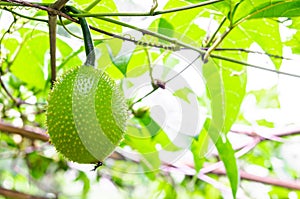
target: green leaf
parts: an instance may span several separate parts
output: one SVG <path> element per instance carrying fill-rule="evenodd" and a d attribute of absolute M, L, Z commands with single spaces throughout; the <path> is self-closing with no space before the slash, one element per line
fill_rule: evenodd
<path fill-rule="evenodd" d="M 188 103 L 190 103 L 189 98 L 188 100 L 188 96 L 190 93 L 194 93 L 193 92 L 190 88 L 186 87 L 183 88 L 178 90 L 173 93 L 173 95 L 178 97 Z"/>
<path fill-rule="evenodd" d="M 156 193 L 155 198 L 163 198 L 158 196 L 163 196 L 164 199 L 177 198 L 177 193 L 175 187 L 173 187 L 173 185 L 168 182 L 164 181 L 160 182 L 158 189 L 159 191 L 163 191 L 158 195 Z"/>
<path fill-rule="evenodd" d="M 236 1 L 238 0 L 224 0 L 210 5 L 208 5 L 203 8 L 207 9 L 211 9 L 216 10 L 220 12 L 225 16 L 227 16 L 234 6 L 237 2 Z M 204 2 L 207 0 L 185 0 L 185 1 L 193 3 L 197 3 Z"/>
<path fill-rule="evenodd" d="M 226 129 L 226 126 L 231 126 L 231 120 L 227 120 L 227 115 L 225 109 L 227 105 L 227 101 L 225 101 L 225 97 L 222 77 L 217 66 L 210 58 L 209 62 L 203 65 L 203 75 L 205 79 L 207 88 L 210 94 L 211 102 L 212 116 L 209 127 L 205 127 L 210 137 L 214 143 L 218 151 L 220 157 L 224 164 L 226 171 L 228 177 L 230 182 L 233 196 L 235 198 L 239 182 L 239 177 L 238 170 L 237 161 L 235 157 L 235 153 L 226 135 L 226 130 L 224 133 L 224 125 Z"/>
<path fill-rule="evenodd" d="M 83 185 L 82 192 L 82 198 L 87 198 L 87 195 L 90 189 L 90 180 L 86 174 L 84 172 L 80 171 L 79 171 L 76 179 L 74 180 L 77 181 L 82 181 Z"/>
<path fill-rule="evenodd" d="M 245 0 L 240 3 L 240 4 L 236 12 L 235 13 L 233 22 L 235 23 L 236 22 L 240 20 L 243 20 L 245 17 L 249 19 L 254 18 L 265 18 L 286 17 L 296 17 L 300 16 L 300 1 L 298 0 L 289 1 L 281 0 Z"/>
<path fill-rule="evenodd" d="M 295 31 L 297 31 L 289 40 L 284 43 L 286 45 L 292 48 L 292 52 L 295 54 L 300 54 L 300 33 L 299 28 L 300 30 L 300 24 L 298 18 L 294 18 L 293 20 L 292 18 L 292 24 L 288 27 L 291 29 Z"/>
<path fill-rule="evenodd" d="M 293 53 L 296 54 L 300 54 L 300 31 L 297 31 L 289 41 L 285 42 L 286 45 L 290 47 L 291 47 Z"/>
<path fill-rule="evenodd" d="M 155 121 L 151 118 L 149 114 L 145 114 L 142 118 L 138 118 L 131 120 L 132 125 L 128 126 L 127 133 L 125 137 L 125 143 L 138 151 L 143 157 L 141 163 L 145 170 L 150 172 L 152 171 L 156 173 L 159 168 L 161 164 L 159 156 L 159 152 L 156 145 L 160 145 L 160 149 L 161 148 L 167 151 L 175 151 L 181 149 L 173 144 L 167 135 Z M 140 126 L 138 127 L 131 127 L 134 126 Z"/>
<path fill-rule="evenodd" d="M 161 34 L 172 38 L 174 34 L 174 28 L 172 24 L 165 19 L 164 18 L 160 18 L 159 20 L 158 27 L 158 33 L 160 33 Z M 159 40 L 162 41 L 164 40 Z"/>
<path fill-rule="evenodd" d="M 135 47 L 136 46 L 128 42 L 117 39 L 114 39 L 107 42 L 107 47 L 109 55 L 113 63 L 120 71 L 124 76 L 126 76 L 127 70 L 128 65 L 133 53 Z"/>
<path fill-rule="evenodd" d="M 155 120 L 150 116 L 149 111 L 147 115 L 146 113 L 142 118 L 139 118 L 139 119 L 142 123 L 148 130 L 151 136 L 151 138 L 155 143 L 159 143 L 163 149 L 170 151 L 175 151 L 180 149 L 180 148 L 173 144 L 173 143 L 169 138 L 167 135 Z"/>
<path fill-rule="evenodd" d="M 122 33 L 122 26 L 109 22 L 107 22 L 103 20 L 102 21 L 100 16 L 99 18 L 95 17 L 97 18 L 89 18 L 88 20 L 90 25 L 92 25 L 96 27 L 101 27 L 101 29 L 110 32 L 117 34 L 115 33 Z M 101 1 L 89 12 L 96 13 L 117 13 L 119 12 L 116 5 L 114 1 Z M 102 37 L 106 38 L 110 38 L 111 37 L 103 34 L 102 33 Z M 118 17 L 111 17 L 114 18 L 115 20 L 119 20 Z M 86 3 L 88 1 L 82 0 L 84 1 L 80 0 L 83 2 L 81 3 Z M 87 7 L 87 5 L 83 6 L 86 7 Z"/>
<path fill-rule="evenodd" d="M 209 141 L 209 136 L 207 130 L 209 126 L 210 122 L 210 118 L 205 121 L 204 127 L 201 131 L 198 137 L 193 139 L 193 141 L 191 145 L 191 151 L 192 151 L 195 165 L 195 169 L 198 173 L 202 167 L 205 161 L 205 155 L 207 152 Z"/>
<path fill-rule="evenodd" d="M 143 74 L 148 71 L 149 67 L 148 62 L 146 58 L 146 55 L 144 50 L 136 50 L 133 54 L 131 58 L 127 67 L 127 77 L 137 77 Z"/>
<path fill-rule="evenodd" d="M 43 89 L 47 78 L 44 74 L 44 70 L 46 69 L 44 59 L 49 48 L 48 35 L 44 32 L 36 30 L 32 31 L 31 29 L 22 31 L 22 36 L 23 34 L 24 40 L 20 44 L 20 48 L 18 54 L 15 59 L 11 67 L 11 70 L 15 76 L 31 86 L 35 87 L 39 89 Z"/>
<path fill-rule="evenodd" d="M 223 88 L 225 93 L 225 120 L 223 130 L 226 134 L 230 129 L 232 125 L 236 120 L 239 113 L 240 107 L 246 93 L 247 74 L 246 73 L 245 66 L 231 62 L 226 61 L 221 59 L 214 59 L 215 63 L 221 69 L 222 73 Z M 228 48 L 237 47 L 245 49 L 249 48 L 254 41 L 248 38 L 251 37 L 247 34 L 255 34 L 251 32 L 252 28 L 250 30 L 242 28 L 235 28 L 230 33 L 223 41 L 221 45 L 222 48 Z M 248 54 L 234 51 L 233 52 L 229 51 L 217 52 L 217 51 L 213 54 L 218 54 L 224 57 L 230 57 L 231 59 L 240 60 L 246 62 Z"/>
<path fill-rule="evenodd" d="M 250 39 L 251 42 L 255 42 L 267 53 L 282 56 L 282 52 L 283 46 L 281 39 L 279 27 L 279 23 L 273 20 L 269 19 L 257 19 L 253 20 L 250 20 L 242 24 L 238 27 L 243 33 L 246 38 Z M 271 57 L 271 58 L 277 70 L 281 67 L 282 59 Z M 264 27 L 263 29 L 259 29 L 256 27 Z"/>
<path fill-rule="evenodd" d="M 57 47 L 60 53 L 56 56 L 60 55 L 61 56 L 57 59 L 62 61 L 60 62 L 62 63 L 58 64 L 57 68 L 60 69 L 63 67 L 64 69 L 68 69 L 80 66 L 83 64 L 82 60 L 78 57 L 79 53 L 84 51 L 84 47 L 80 48 L 76 51 L 67 44 L 69 43 L 65 43 L 69 40 L 64 41 L 63 38 L 59 38 L 55 41 L 57 42 Z"/>
<path fill-rule="evenodd" d="M 264 109 L 267 108 L 280 108 L 280 102 L 278 96 L 278 90 L 277 86 L 273 86 L 272 88 L 268 89 L 263 89 L 255 91 L 250 91 L 249 94 L 253 94 L 255 96 L 256 100 L 257 107 Z"/>
<path fill-rule="evenodd" d="M 167 32 L 167 36 L 172 34 L 174 39 L 185 42 L 189 44 L 201 45 L 204 37 L 207 32 L 203 30 L 194 22 L 198 17 L 203 16 L 203 12 L 207 13 L 207 17 L 209 17 L 209 12 L 201 10 L 204 8 L 199 8 L 197 9 L 193 9 L 186 11 L 176 12 L 164 15 L 163 18 L 160 18 L 154 21 L 150 26 L 151 29 L 157 30 L 162 32 L 161 28 L 164 26 L 172 31 Z M 164 8 L 165 10 L 168 9 L 176 8 L 189 5 L 189 3 L 182 1 L 169 1 Z"/>
<path fill-rule="evenodd" d="M 270 122 L 265 119 L 260 119 L 262 120 L 256 120 L 257 124 L 261 126 L 264 126 L 270 128 L 274 128 L 274 123 L 272 122 Z"/>
<path fill-rule="evenodd" d="M 39 179 L 44 176 L 51 162 L 53 162 L 53 160 L 49 158 L 42 156 L 37 152 L 33 152 L 26 155 L 26 162 L 30 170 L 29 170 L 32 177 L 36 179 Z"/>
<path fill-rule="evenodd" d="M 215 144 L 221 159 L 223 161 L 226 171 L 226 173 L 229 179 L 233 196 L 235 199 L 236 197 L 236 195 L 239 184 L 239 179 L 240 179 L 239 175 L 239 171 L 236 158 L 235 157 L 235 151 L 234 151 L 230 142 L 226 136 L 221 139 L 220 137 Z"/>

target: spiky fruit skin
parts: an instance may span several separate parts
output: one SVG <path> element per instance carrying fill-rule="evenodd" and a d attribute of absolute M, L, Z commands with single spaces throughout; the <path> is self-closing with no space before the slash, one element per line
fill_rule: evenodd
<path fill-rule="evenodd" d="M 51 142 L 59 152 L 65 156 L 69 160 L 80 163 L 94 163 L 103 160 L 113 152 L 123 138 L 125 132 L 127 116 L 127 109 L 124 97 L 119 89 L 106 73 L 91 67 L 84 66 L 72 70 L 63 75 L 61 79 L 56 82 L 49 96 L 47 114 L 47 121 L 48 131 Z"/>

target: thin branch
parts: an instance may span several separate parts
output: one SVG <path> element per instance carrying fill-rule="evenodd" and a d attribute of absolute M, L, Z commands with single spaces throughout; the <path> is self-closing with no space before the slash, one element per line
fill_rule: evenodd
<path fill-rule="evenodd" d="M 9 92 L 4 83 L 2 80 L 1 75 L 2 77 L 1 71 L 0 74 L 0 84 L 4 91 L 7 95 L 13 102 L 13 103 L 18 104 L 20 103 L 18 103 L 19 101 L 18 100 L 14 98 L 10 92 Z"/>
<path fill-rule="evenodd" d="M 210 57 L 211 52 L 215 50 L 216 47 L 217 49 L 217 47 L 224 39 L 231 31 L 233 29 L 230 27 L 228 28 L 227 28 L 225 32 L 217 39 L 216 40 L 212 45 L 212 46 L 209 47 L 205 54 L 203 58 L 204 63 L 206 63 L 208 60 L 209 55 Z"/>
<path fill-rule="evenodd" d="M 268 134 L 274 136 L 279 137 L 283 137 L 287 136 L 296 135 L 300 134 L 300 126 L 288 126 L 283 129 L 270 129 L 266 130 Z M 230 131 L 231 132 L 239 134 L 243 134 L 252 137 L 260 136 L 262 140 L 266 140 L 269 138 L 267 138 L 263 136 L 262 137 L 262 133 L 259 133 L 254 130 L 244 130 L 248 127 L 235 127 L 234 125 Z M 243 130 L 241 130 L 242 128 Z"/>
<path fill-rule="evenodd" d="M 152 87 L 155 88 L 155 82 L 153 76 L 153 67 L 152 63 L 151 56 L 148 50 L 146 48 L 144 49 L 147 59 L 147 63 L 148 61 L 147 66 L 148 64 L 149 73 L 151 81 Z"/>
<path fill-rule="evenodd" d="M 2 55 L 2 48 L 1 50 L 2 46 L 2 43 L 7 33 L 8 34 L 9 34 L 13 26 L 17 21 L 16 17 L 13 15 L 14 20 L 12 22 L 9 26 L 7 30 L 3 33 L 1 38 L 0 39 L 0 58 L 2 57 L 1 53 Z"/>
<path fill-rule="evenodd" d="M 13 14 L 26 19 L 37 21 L 41 22 L 45 22 L 48 23 L 48 20 L 44 19 L 36 18 L 28 16 L 23 15 L 16 12 L 12 10 L 5 7 L 2 9 L 12 13 Z"/>
<path fill-rule="evenodd" d="M 97 5 L 101 0 L 95 0 L 90 4 L 88 5 L 90 6 L 88 6 L 83 10 L 87 12 L 89 11 Z"/>
<path fill-rule="evenodd" d="M 166 81 L 164 82 L 167 83 L 179 76 L 179 75 L 192 65 L 193 65 L 194 62 L 197 61 L 198 58 L 202 56 L 201 55 L 200 53 L 196 58 L 185 67 L 179 72 L 172 77 Z"/>
<path fill-rule="evenodd" d="M 240 175 L 241 179 L 257 182 L 271 185 L 276 186 L 283 187 L 289 189 L 296 190 L 300 190 L 300 182 L 298 181 L 290 181 L 273 178 L 265 176 L 263 177 L 251 174 L 244 171 L 240 170 Z M 211 173 L 219 175 L 226 175 L 226 173 L 224 169 L 217 169 L 211 172 Z"/>
<path fill-rule="evenodd" d="M 215 38 L 217 34 L 225 22 L 226 21 L 226 17 L 223 17 L 223 18 L 220 24 L 212 36 L 210 37 L 208 42 L 207 43 L 206 47 L 209 47 Z"/>
<path fill-rule="evenodd" d="M 52 8 L 56 10 L 58 10 L 62 9 L 69 0 L 58 0 L 50 6 Z"/>
<path fill-rule="evenodd" d="M 159 87 L 154 87 L 149 93 L 145 94 L 145 95 L 134 102 L 129 106 L 129 109 L 132 109 L 133 106 L 139 102 L 143 101 L 142 100 L 150 95 L 156 91 Z"/>
<path fill-rule="evenodd" d="M 5 5 L 8 6 L 22 6 L 35 8 L 49 12 L 53 13 L 54 14 L 59 15 L 73 22 L 76 22 L 77 24 L 77 20 L 66 14 L 65 13 L 58 10 L 54 9 L 50 7 L 49 6 L 48 8 L 49 4 L 36 3 L 26 2 L 28 1 L 16 0 L 0 0 L 3 2 L 13 3 L 10 5 Z"/>
<path fill-rule="evenodd" d="M 24 137 L 28 138 L 32 140 L 40 140 L 46 142 L 50 141 L 49 140 L 49 137 L 46 133 L 45 135 L 45 131 L 41 129 L 37 130 L 31 129 L 24 127 L 26 128 L 19 128 L 3 122 L 1 120 L 0 122 L 0 131 L 2 131 L 4 132 L 18 134 Z"/>
<path fill-rule="evenodd" d="M 70 16 L 77 17 L 93 17 L 112 16 L 126 16 L 130 17 L 139 16 L 153 16 L 165 14 L 182 11 L 186 11 L 192 9 L 197 8 L 208 5 L 224 1 L 225 0 L 211 0 L 213 1 L 208 1 L 190 5 L 177 8 L 169 9 L 170 10 L 157 11 L 151 12 L 153 11 L 147 12 L 140 12 L 122 13 L 88 13 L 74 14 L 70 14 Z"/>
<path fill-rule="evenodd" d="M 153 16 L 163 14 L 171 13 L 181 11 L 197 8 L 208 5 L 224 1 L 222 0 L 213 0 L 211 1 L 207 1 L 200 3 L 187 6 L 184 6 L 179 8 L 175 8 L 163 11 L 157 11 L 153 13 Z"/>
<path fill-rule="evenodd" d="M 279 59 L 291 60 L 293 59 L 277 55 L 272 54 L 265 52 L 256 51 L 240 48 L 217 48 L 213 51 L 237 51 L 247 53 L 258 54 L 262 55 L 266 55 L 270 57 L 278 58 Z M 203 50 L 207 50 L 209 48 L 202 48 Z"/>
<path fill-rule="evenodd" d="M 270 69 L 259 66 L 252 64 L 250 64 L 246 62 L 241 61 L 226 57 L 218 55 L 213 54 L 209 55 L 214 58 L 223 60 L 234 63 L 247 66 L 258 69 L 263 70 L 270 72 L 276 73 L 282 75 L 290 76 L 293 77 L 300 78 L 300 75 L 284 72 L 273 69 Z"/>
<path fill-rule="evenodd" d="M 36 196 L 35 196 L 28 194 L 12 190 L 6 189 L 2 187 L 0 187 L 0 195 L 1 195 L 7 198 L 20 199 L 49 199 L 48 197 Z"/>
<path fill-rule="evenodd" d="M 150 35 L 154 37 L 158 38 L 171 43 L 175 45 L 175 46 L 179 46 L 191 49 L 196 51 L 202 54 L 204 54 L 206 51 L 203 50 L 190 45 L 186 43 L 182 42 L 177 39 L 168 37 L 168 36 L 163 35 L 149 30 L 140 28 L 126 23 L 109 18 L 101 17 L 96 17 L 96 18 L 115 24 L 125 27 L 135 30 L 139 31 L 140 32 L 144 34 L 142 35 Z M 139 44 L 139 41 L 137 41 L 133 38 L 134 39 L 130 39 L 136 44 Z M 152 45 L 155 47 L 159 47 L 164 48 L 160 45 Z M 152 46 L 150 43 L 149 46 Z M 146 43 L 147 45 L 149 44 L 147 43 Z"/>

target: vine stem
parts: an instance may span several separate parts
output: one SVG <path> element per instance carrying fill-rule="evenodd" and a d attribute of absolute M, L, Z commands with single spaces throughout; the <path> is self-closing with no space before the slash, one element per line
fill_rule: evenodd
<path fill-rule="evenodd" d="M 79 23 L 80 23 L 83 34 L 85 49 L 86 55 L 86 59 L 85 66 L 90 66 L 95 67 L 95 56 L 93 40 L 92 39 L 89 26 L 87 22 L 84 17 L 79 17 Z M 68 6 L 67 9 L 74 13 L 80 13 L 80 11 L 75 8 L 71 6 Z"/>
<path fill-rule="evenodd" d="M 217 34 L 225 22 L 226 21 L 226 17 L 223 17 L 223 18 L 220 24 L 214 33 L 209 39 L 209 40 L 206 45 L 206 47 L 209 47 L 212 42 L 215 38 Z"/>
<path fill-rule="evenodd" d="M 129 108 L 131 110 L 133 106 L 139 102 L 143 101 L 142 100 L 150 95 L 156 91 L 159 87 L 154 87 L 150 92 L 146 94 L 142 97 L 137 100 L 130 105 Z"/>
<path fill-rule="evenodd" d="M 89 11 L 97 5 L 101 0 L 95 0 L 90 4 L 88 4 L 90 5 L 83 10 L 86 12 L 88 12 Z"/>
<path fill-rule="evenodd" d="M 212 51 L 214 51 L 215 47 L 216 49 L 217 47 L 224 39 L 230 32 L 230 31 L 234 28 L 231 27 L 227 28 L 225 32 L 212 44 L 213 45 L 209 47 L 205 54 L 203 58 L 204 63 L 206 63 L 208 61 L 208 57 L 209 57 Z"/>
<path fill-rule="evenodd" d="M 9 26 L 7 30 L 5 31 L 0 39 L 0 66 L 2 66 L 2 43 L 7 33 L 8 34 L 10 32 L 13 27 L 13 26 L 17 21 L 16 17 L 13 15 L 14 20 L 12 22 Z M 2 74 L 2 69 L 0 67 L 0 78 Z"/>
<path fill-rule="evenodd" d="M 132 16 L 130 17 L 139 16 L 153 16 L 171 13 L 175 12 L 184 11 L 212 4 L 217 3 L 224 1 L 225 0 L 214 0 L 210 1 L 207 1 L 190 5 L 177 8 L 170 9 L 161 11 L 154 11 L 146 12 L 139 13 L 141 12 L 121 13 L 88 13 L 72 14 L 69 16 L 78 17 L 92 17 L 111 16 Z M 155 9 L 155 6 L 154 7 Z"/>
<path fill-rule="evenodd" d="M 185 67 L 179 72 L 171 78 L 164 83 L 167 83 L 176 78 L 177 77 L 188 68 L 200 57 L 201 57 L 201 54 L 199 54 L 196 58 Z"/>
<path fill-rule="evenodd" d="M 214 51 L 238 51 L 246 53 L 251 53 L 255 54 L 266 55 L 270 57 L 279 58 L 277 59 L 293 60 L 290 58 L 281 56 L 268 53 L 264 52 L 256 51 L 240 48 L 215 48 Z M 201 48 L 204 50 L 208 50 L 208 48 Z"/>
<path fill-rule="evenodd" d="M 211 54 L 210 56 L 213 58 L 219 59 L 230 62 L 242 65 L 247 66 L 258 69 L 263 70 L 270 72 L 276 73 L 282 75 L 290 76 L 293 77 L 300 78 L 300 75 L 289 73 L 281 71 L 276 70 L 274 69 L 270 69 L 260 66 L 252 64 L 250 64 L 246 62 L 236 60 L 231 58 L 225 57 L 219 55 Z"/>
<path fill-rule="evenodd" d="M 35 17 L 26 16 L 16 12 L 5 7 L 2 9 L 5 10 L 13 14 L 26 19 L 37 21 L 41 22 L 45 22 L 48 23 L 48 20 L 44 19 L 34 18 Z"/>
<path fill-rule="evenodd" d="M 148 64 L 149 72 L 150 77 L 153 88 L 155 88 L 154 84 L 155 86 L 155 84 L 153 76 L 153 69 L 151 57 L 149 51 L 148 52 L 147 48 L 144 49 L 146 55 Z"/>
<path fill-rule="evenodd" d="M 179 45 L 179 46 L 191 49 L 196 51 L 202 54 L 205 54 L 206 51 L 200 49 L 185 43 L 177 40 L 175 39 L 170 38 L 164 35 L 153 32 L 148 30 L 142 29 L 132 25 L 119 21 L 110 18 L 100 17 L 96 17 L 96 18 L 112 23 L 125 27 L 135 30 L 136 30 L 144 34 L 147 34 L 158 38 L 169 42 L 175 45 Z M 135 41 L 134 39 L 133 41 Z"/>
<path fill-rule="evenodd" d="M 20 6 L 31 7 L 35 8 L 49 12 L 52 12 L 53 14 L 60 15 L 65 18 L 73 22 L 77 22 L 77 20 L 66 14 L 65 13 L 58 10 L 54 9 L 48 6 L 51 4 L 43 3 L 33 3 L 25 1 L 19 0 L 1 0 L 0 5 L 13 6 Z M 3 4 L 3 2 L 8 2 L 5 4 Z M 6 4 L 9 3 L 11 4 Z"/>

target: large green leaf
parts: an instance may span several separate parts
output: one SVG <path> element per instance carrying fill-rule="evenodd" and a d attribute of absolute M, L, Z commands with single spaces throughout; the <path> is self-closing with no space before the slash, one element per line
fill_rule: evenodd
<path fill-rule="evenodd" d="M 212 59 L 210 59 L 209 62 L 203 65 L 203 74 L 206 84 L 208 90 L 210 94 L 211 102 L 212 117 L 209 126 L 206 130 L 213 141 L 224 164 L 231 186 L 233 196 L 235 197 L 237 190 L 239 182 L 239 178 L 237 162 L 235 157 L 235 153 L 226 135 L 227 131 L 224 131 L 224 127 L 231 125 L 231 120 L 226 120 L 227 116 L 226 107 L 228 101 L 225 101 L 225 93 L 223 85 L 223 80 L 219 69 Z"/>
<path fill-rule="evenodd" d="M 39 89 L 43 89 L 45 85 L 45 81 L 47 77 L 45 77 L 44 72 L 46 70 L 47 72 L 48 67 L 45 69 L 45 66 L 44 59 L 49 48 L 49 42 L 48 35 L 44 32 L 36 30 L 33 31 L 29 29 L 24 29 L 20 31 L 24 39 L 21 43 L 19 51 L 11 67 L 11 71 L 15 74 L 14 75 L 31 86 L 35 87 Z"/>
<path fill-rule="evenodd" d="M 232 125 L 235 121 L 239 112 L 240 106 L 245 95 L 246 89 L 247 76 L 246 75 L 245 66 L 222 60 L 223 59 L 213 59 L 222 72 L 223 87 L 225 94 L 225 120 L 223 130 L 226 134 L 229 131 Z M 241 29 L 234 29 L 223 41 L 221 45 L 222 48 L 231 48 L 237 47 L 246 49 L 250 47 L 250 46 L 253 41 L 244 35 L 247 34 Z M 228 57 L 237 60 L 246 61 L 247 57 L 247 54 L 234 51 L 235 52 L 227 51 L 217 52 L 224 57 Z"/>
<path fill-rule="evenodd" d="M 240 3 L 240 4 L 235 12 L 233 21 L 234 23 L 245 18 L 245 17 L 249 19 L 252 18 L 262 18 L 287 17 L 295 17 L 300 16 L 300 1 L 298 0 L 287 0 L 289 1 L 281 0 L 245 0 Z"/>

